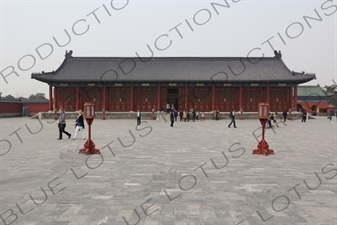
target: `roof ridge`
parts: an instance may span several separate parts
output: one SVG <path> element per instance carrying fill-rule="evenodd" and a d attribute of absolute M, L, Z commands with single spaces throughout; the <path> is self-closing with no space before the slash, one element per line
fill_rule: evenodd
<path fill-rule="evenodd" d="M 94 58 L 101 59 L 210 59 L 208 58 L 217 59 L 263 59 L 267 59 L 280 60 L 274 57 L 251 57 L 231 56 L 227 57 L 219 56 L 166 56 L 146 57 L 126 56 L 124 57 L 116 56 L 77 56 L 75 57 L 67 58 L 67 60 L 80 59 L 96 59 Z"/>

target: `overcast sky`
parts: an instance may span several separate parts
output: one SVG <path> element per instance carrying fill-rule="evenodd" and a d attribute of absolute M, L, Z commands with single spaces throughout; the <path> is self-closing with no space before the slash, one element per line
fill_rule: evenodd
<path fill-rule="evenodd" d="M 283 60 L 290 70 L 316 73 L 317 79 L 305 85 L 331 85 L 336 78 L 337 53 L 337 0 L 314 1 L 264 0 L 227 0 L 200 1 L 186 0 L 142 1 L 138 0 L 100 1 L 29 1 L 1 0 L 1 56 L 0 72 L 1 92 L 5 95 L 11 94 L 16 97 L 27 97 L 31 94 L 42 92 L 48 97 L 48 85 L 31 79 L 31 72 L 54 71 L 61 65 L 66 50 L 73 50 L 73 56 L 114 56 L 119 57 L 136 56 L 136 52 L 141 56 L 149 56 L 148 44 L 153 51 L 154 56 L 205 56 L 229 57 L 264 56 L 270 57 L 274 56 L 273 49 L 281 50 Z"/>

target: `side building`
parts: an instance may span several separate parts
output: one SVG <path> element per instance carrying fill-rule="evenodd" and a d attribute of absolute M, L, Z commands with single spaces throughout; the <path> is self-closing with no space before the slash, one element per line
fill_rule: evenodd
<path fill-rule="evenodd" d="M 73 57 L 71 51 L 66 53 L 64 61 L 57 70 L 50 72 L 33 73 L 31 78 L 49 84 L 49 110 L 53 111 L 59 108 L 63 108 L 68 111 L 73 111 L 83 108 L 84 102 L 95 102 L 95 111 L 127 112 L 139 110 L 145 112 L 155 111 L 163 109 L 167 103 L 171 103 L 178 109 L 194 109 L 207 112 L 215 110 L 228 111 L 234 109 L 246 112 L 257 112 L 258 102 L 268 102 L 272 111 L 282 111 L 290 108 L 296 111 L 297 103 L 297 86 L 316 78 L 314 74 L 290 71 L 283 61 L 281 53 L 276 51 L 274 57 L 163 57 L 140 58 L 132 57 L 127 58 L 113 57 Z"/>
<path fill-rule="evenodd" d="M 334 109 L 334 106 L 329 103 L 330 100 L 334 93 L 330 93 L 326 92 L 323 88 L 318 85 L 316 86 L 315 86 L 302 85 L 298 86 L 298 92 L 297 111 L 302 111 L 300 110 L 304 109 L 308 112 L 309 112 L 313 115 L 327 115 L 330 111 Z"/>

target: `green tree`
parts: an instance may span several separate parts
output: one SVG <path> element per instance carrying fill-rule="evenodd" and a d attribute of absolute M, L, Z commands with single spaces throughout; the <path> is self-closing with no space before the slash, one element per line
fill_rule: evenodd
<path fill-rule="evenodd" d="M 8 100 L 16 100 L 16 98 L 15 97 L 11 95 L 6 95 L 8 96 L 3 97 L 3 99 Z"/>
<path fill-rule="evenodd" d="M 326 85 L 325 84 L 324 88 L 328 94 L 333 94 L 329 101 L 329 103 L 335 106 L 336 108 L 337 106 L 337 85 L 335 84 L 331 85 L 328 86 Z"/>
<path fill-rule="evenodd" d="M 37 94 L 32 94 L 27 98 L 30 100 L 47 100 L 46 96 L 45 98 L 45 93 L 35 93 Z"/>
<path fill-rule="evenodd" d="M 19 97 L 18 99 L 23 100 L 29 100 L 25 97 L 21 97 L 23 96 Z"/>

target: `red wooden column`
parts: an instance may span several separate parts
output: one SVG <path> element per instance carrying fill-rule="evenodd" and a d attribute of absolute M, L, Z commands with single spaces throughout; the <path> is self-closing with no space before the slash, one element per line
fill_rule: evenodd
<path fill-rule="evenodd" d="M 292 87 L 289 87 L 288 90 L 288 106 L 290 106 L 286 109 L 288 110 L 290 107 L 292 109 L 293 104 L 292 91 Z"/>
<path fill-rule="evenodd" d="M 103 104 L 102 111 L 106 111 L 108 109 L 108 105 L 107 92 L 107 87 L 105 86 L 103 86 Z"/>
<path fill-rule="evenodd" d="M 267 86 L 266 91 L 267 92 L 266 95 L 266 101 L 269 105 L 270 107 L 270 88 L 271 87 Z"/>
<path fill-rule="evenodd" d="M 295 111 L 297 111 L 297 86 L 294 87 L 294 91 L 293 102 L 294 102 L 292 110 Z"/>
<path fill-rule="evenodd" d="M 161 107 L 161 89 L 159 84 L 157 87 L 157 106 L 156 111 L 160 111 Z"/>
<path fill-rule="evenodd" d="M 184 90 L 184 107 L 186 110 L 190 110 L 188 108 L 188 87 L 186 83 Z"/>
<path fill-rule="evenodd" d="M 130 111 L 134 111 L 134 87 L 131 83 L 130 90 Z"/>
<path fill-rule="evenodd" d="M 241 85 L 239 88 L 239 109 L 237 110 L 241 111 L 241 108 L 243 111 L 242 102 L 242 96 L 243 88 Z"/>
<path fill-rule="evenodd" d="M 84 98 L 84 93 L 83 95 L 84 91 L 84 87 L 80 87 L 79 90 L 79 102 L 80 108 L 78 109 L 84 110 L 84 102 L 83 104 Z"/>
<path fill-rule="evenodd" d="M 215 110 L 215 86 L 214 84 L 211 88 L 211 109 L 212 111 Z"/>
<path fill-rule="evenodd" d="M 57 87 L 54 87 L 54 110 L 58 110 L 58 100 L 57 91 Z"/>
<path fill-rule="evenodd" d="M 75 110 L 83 109 L 82 108 L 80 102 L 81 102 L 80 99 L 80 88 L 78 85 L 76 88 L 76 92 L 75 96 L 76 100 L 75 98 L 76 104 L 76 109 Z"/>
<path fill-rule="evenodd" d="M 49 85 L 49 111 L 53 111 L 53 100 L 52 91 L 52 87 L 53 86 Z"/>

